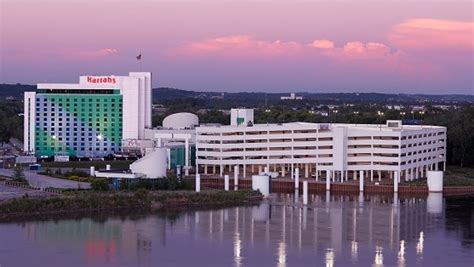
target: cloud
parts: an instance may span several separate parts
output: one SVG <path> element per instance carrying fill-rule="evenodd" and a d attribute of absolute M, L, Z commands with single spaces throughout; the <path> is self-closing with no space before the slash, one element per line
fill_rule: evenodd
<path fill-rule="evenodd" d="M 117 49 L 113 48 L 105 48 L 101 49 L 93 50 L 69 49 L 66 49 L 61 52 L 61 56 L 67 59 L 78 60 L 90 60 L 108 57 L 117 55 L 119 52 Z"/>
<path fill-rule="evenodd" d="M 399 48 L 407 50 L 416 49 L 416 50 L 437 49 L 463 49 L 474 50 L 474 22 L 459 21 L 428 19 L 410 19 L 394 26 L 388 36 L 388 38 L 392 44 Z"/>
<path fill-rule="evenodd" d="M 278 40 L 274 41 L 261 40 L 249 35 L 231 35 L 191 42 L 174 49 L 169 53 L 175 59 L 182 59 L 188 62 L 197 60 L 203 64 L 208 61 L 213 64 L 221 64 L 224 68 L 229 61 L 239 62 L 244 61 L 248 68 L 259 66 L 258 69 L 277 68 L 284 69 L 288 72 L 294 72 L 296 68 L 312 76 L 311 69 L 315 72 L 323 72 L 333 77 L 352 75 L 359 78 L 366 77 L 389 77 L 396 81 L 401 79 L 422 80 L 429 80 L 436 76 L 438 80 L 447 80 L 447 74 L 442 67 L 427 61 L 418 58 L 400 49 L 381 42 L 364 42 L 355 40 L 346 43 L 341 46 L 336 46 L 334 41 L 326 39 L 317 39 L 308 43 Z M 271 63 L 261 59 L 272 59 Z"/>
<path fill-rule="evenodd" d="M 250 35 L 232 35 L 230 36 L 226 36 L 208 39 L 189 43 L 177 48 L 172 51 L 173 54 L 200 55 L 207 54 L 216 54 L 234 56 L 250 55 L 253 56 L 269 56 L 279 54 L 283 54 L 297 51 L 301 49 L 301 45 L 295 42 L 283 42 L 279 40 L 271 42 L 256 39 Z"/>
<path fill-rule="evenodd" d="M 329 40 L 316 40 L 314 41 L 308 45 L 310 47 L 324 49 L 330 49 L 334 48 L 334 42 Z"/>

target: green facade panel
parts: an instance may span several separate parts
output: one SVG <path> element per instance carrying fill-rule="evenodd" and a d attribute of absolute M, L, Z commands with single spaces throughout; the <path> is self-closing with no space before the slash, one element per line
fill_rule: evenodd
<path fill-rule="evenodd" d="M 35 142 L 36 154 L 39 156 L 52 156 L 58 153 L 66 153 L 72 156 L 103 156 L 119 150 L 122 137 L 122 97 L 119 93 L 119 90 L 109 90 L 109 94 L 81 94 L 79 93 L 63 94 L 39 92 L 36 97 L 36 130 Z"/>

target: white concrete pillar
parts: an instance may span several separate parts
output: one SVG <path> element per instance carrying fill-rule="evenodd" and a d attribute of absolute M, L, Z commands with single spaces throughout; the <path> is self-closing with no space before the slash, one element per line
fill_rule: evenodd
<path fill-rule="evenodd" d="M 258 165 L 258 174 L 259 176 L 262 172 L 262 166 L 260 165 Z"/>
<path fill-rule="evenodd" d="M 236 164 L 234 167 L 234 186 L 238 186 L 239 169 L 239 168 L 238 164 L 237 166 Z"/>
<path fill-rule="evenodd" d="M 409 173 L 407 168 L 405 171 L 405 181 L 408 181 L 409 179 Z"/>
<path fill-rule="evenodd" d="M 320 171 L 319 170 L 315 170 L 315 179 L 317 183 L 319 180 Z"/>
<path fill-rule="evenodd" d="M 326 173 L 326 191 L 329 191 L 330 189 L 331 175 L 331 171 L 327 170 Z"/>
<path fill-rule="evenodd" d="M 264 167 L 264 171 L 267 175 L 270 171 L 269 166 L 265 166 L 267 167 Z"/>
<path fill-rule="evenodd" d="M 185 142 L 185 175 L 188 176 L 189 174 L 189 141 L 186 137 Z"/>
<path fill-rule="evenodd" d="M 285 177 L 286 174 L 285 169 L 285 165 L 282 165 L 281 168 L 281 173 L 282 177 Z"/>
<path fill-rule="evenodd" d="M 400 173 L 398 171 L 394 171 L 395 178 L 394 176 L 393 182 L 394 192 L 397 193 L 398 191 L 398 185 L 399 177 Z"/>
<path fill-rule="evenodd" d="M 195 190 L 196 192 L 200 192 L 200 174 L 198 173 L 196 173 L 195 182 Z"/>
<path fill-rule="evenodd" d="M 294 183 L 295 189 L 298 189 L 299 187 L 299 168 L 295 168 L 294 173 Z"/>
<path fill-rule="evenodd" d="M 370 173 L 370 178 L 371 182 L 373 182 L 374 176 L 374 172 L 372 169 Z"/>
<path fill-rule="evenodd" d="M 349 181 L 349 172 L 347 169 L 345 172 L 345 178 L 346 182 Z"/>
<path fill-rule="evenodd" d="M 380 169 L 378 172 L 377 170 L 378 181 L 381 182 L 382 175 Z"/>
<path fill-rule="evenodd" d="M 309 176 L 309 166 L 306 162 L 305 167 L 305 178 L 308 178 Z"/>
<path fill-rule="evenodd" d="M 359 172 L 359 191 L 362 192 L 364 191 L 364 171 L 362 170 L 360 171 Z"/>
<path fill-rule="evenodd" d="M 111 170 L 111 165 L 109 164 L 106 165 L 106 170 Z"/>
<path fill-rule="evenodd" d="M 220 169 L 219 167 L 220 171 L 220 177 L 222 177 L 224 172 L 224 165 L 220 165 Z"/>
<path fill-rule="evenodd" d="M 246 164 L 244 164 L 243 167 L 243 178 L 246 178 Z"/>
<path fill-rule="evenodd" d="M 356 181 L 357 179 L 357 172 L 355 169 L 353 172 L 353 180 Z"/>
<path fill-rule="evenodd" d="M 207 175 L 208 173 L 208 166 L 206 163 L 204 166 L 204 174 Z"/>
<path fill-rule="evenodd" d="M 251 173 L 253 174 L 255 171 L 255 165 L 253 164 L 251 164 Z"/>
<path fill-rule="evenodd" d="M 308 181 L 306 180 L 304 181 L 303 182 L 303 204 L 306 205 L 308 204 Z"/>
<path fill-rule="evenodd" d="M 229 191 L 229 175 L 225 175 L 224 178 L 224 187 L 225 191 Z"/>
<path fill-rule="evenodd" d="M 390 177 L 390 179 L 394 180 L 392 179 L 394 179 L 393 175 L 393 171 L 389 171 Z"/>
<path fill-rule="evenodd" d="M 216 165 L 213 165 L 213 173 L 215 176 L 216 172 Z"/>
<path fill-rule="evenodd" d="M 92 166 L 90 168 L 90 176 L 94 177 L 95 175 L 95 168 L 96 167 Z"/>

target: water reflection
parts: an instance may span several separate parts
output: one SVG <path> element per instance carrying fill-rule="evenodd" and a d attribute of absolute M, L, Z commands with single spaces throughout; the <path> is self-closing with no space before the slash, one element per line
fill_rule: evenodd
<path fill-rule="evenodd" d="M 80 266 L 84 263 L 95 265 L 114 266 L 124 262 L 134 266 L 138 265 L 147 266 L 159 264 L 170 265 L 188 265 L 198 263 L 202 265 L 226 266 L 230 265 L 239 266 L 257 265 L 268 266 L 293 266 L 297 263 L 332 266 L 353 264 L 379 266 L 389 265 L 408 266 L 421 263 L 425 265 L 444 263 L 425 254 L 438 255 L 440 248 L 466 262 L 474 262 L 472 249 L 461 246 L 466 242 L 471 245 L 474 234 L 473 220 L 464 228 L 468 235 L 445 235 L 446 216 L 445 201 L 437 195 L 431 195 L 427 198 L 405 198 L 386 196 L 369 196 L 360 194 L 352 196 L 341 196 L 327 193 L 323 195 L 312 195 L 307 206 L 296 200 L 294 194 L 282 194 L 274 195 L 257 206 L 233 208 L 209 211 L 186 212 L 172 218 L 154 215 L 131 219 L 111 218 L 100 221 L 89 219 L 36 222 L 28 222 L 20 225 L 10 224 L 0 228 L 0 234 L 9 246 L 0 244 L 0 264 L 11 265 L 28 265 L 28 259 L 19 258 L 21 264 L 12 264 L 11 253 L 28 250 L 39 258 L 49 254 L 52 260 L 44 262 L 48 266 L 75 266 L 67 263 L 69 252 L 82 259 L 76 266 Z M 473 218 L 473 210 L 469 208 L 469 219 Z M 17 234 L 9 238 L 9 232 Z"/>

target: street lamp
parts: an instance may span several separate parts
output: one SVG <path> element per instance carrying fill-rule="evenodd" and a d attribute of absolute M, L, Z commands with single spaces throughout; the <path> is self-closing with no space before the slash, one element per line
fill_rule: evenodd
<path fill-rule="evenodd" d="M 379 124 L 380 130 L 380 132 L 382 127 L 381 126 L 382 117 L 384 114 L 384 112 L 378 111 L 377 113 L 379 117 Z"/>
<path fill-rule="evenodd" d="M 404 117 L 406 114 L 406 112 L 402 112 L 404 111 L 400 112 L 400 114 L 402 118 L 401 126 L 403 130 L 403 125 Z"/>
<path fill-rule="evenodd" d="M 355 120 L 355 126 L 357 126 L 358 121 L 358 117 L 359 111 L 354 111 L 353 114 L 354 114 L 356 119 Z"/>
<path fill-rule="evenodd" d="M 420 111 L 419 114 L 420 112 L 421 125 L 423 125 L 423 116 L 425 112 L 426 111 Z"/>

